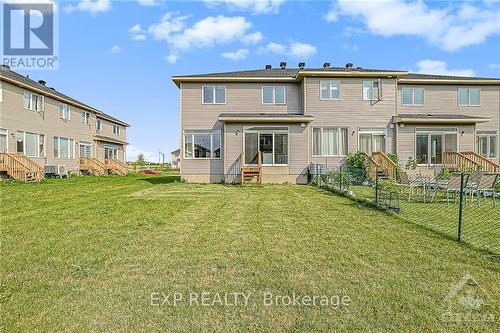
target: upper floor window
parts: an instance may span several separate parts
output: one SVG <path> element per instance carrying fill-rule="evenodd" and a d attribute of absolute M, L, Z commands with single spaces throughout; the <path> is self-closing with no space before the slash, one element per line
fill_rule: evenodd
<path fill-rule="evenodd" d="M 99 132 L 102 130 L 102 120 L 100 119 L 96 119 L 96 131 Z"/>
<path fill-rule="evenodd" d="M 322 127 L 320 128 L 313 128 L 313 155 L 318 156 L 343 156 L 347 155 L 348 151 L 348 128 L 326 127 Z"/>
<path fill-rule="evenodd" d="M 31 133 L 22 131 L 17 131 L 16 139 L 17 143 L 17 152 L 25 155 L 29 157 L 45 157 L 45 136 L 42 134 Z"/>
<path fill-rule="evenodd" d="M 221 136 L 220 131 L 200 130 L 184 130 L 184 158 L 189 159 L 217 159 L 221 157 Z"/>
<path fill-rule="evenodd" d="M 382 98 L 382 84 L 381 80 L 364 80 L 363 83 L 363 100 L 381 100 Z"/>
<path fill-rule="evenodd" d="M 64 120 L 69 120 L 70 118 L 70 109 L 69 105 L 63 103 L 59 103 L 58 107 L 59 109 L 59 117 Z"/>
<path fill-rule="evenodd" d="M 113 133 L 117 135 L 121 134 L 120 133 L 120 126 L 118 125 L 113 125 Z"/>
<path fill-rule="evenodd" d="M 458 88 L 458 105 L 461 106 L 479 106 L 480 104 L 480 89 L 478 88 Z"/>
<path fill-rule="evenodd" d="M 202 94 L 202 103 L 205 104 L 225 104 L 226 102 L 226 90 L 225 86 L 203 86 L 202 89 L 203 93 Z"/>
<path fill-rule="evenodd" d="M 285 86 L 263 86 L 262 89 L 262 103 L 265 104 L 286 104 L 285 90 Z"/>
<path fill-rule="evenodd" d="M 24 108 L 29 110 L 36 111 L 44 111 L 44 96 L 25 91 L 24 94 Z"/>
<path fill-rule="evenodd" d="M 335 100 L 340 99 L 340 81 L 336 80 L 321 80 L 320 83 L 320 99 L 323 100 Z"/>
<path fill-rule="evenodd" d="M 88 112 L 82 111 L 81 114 L 81 122 L 84 124 L 88 125 L 90 120 L 90 113 Z"/>
<path fill-rule="evenodd" d="M 408 87 L 403 87 L 402 90 L 402 105 L 407 106 L 423 106 L 424 102 L 424 88 Z"/>
<path fill-rule="evenodd" d="M 74 159 L 75 157 L 75 143 L 73 139 L 66 138 L 60 137 L 54 137 L 54 157 L 57 158 L 70 159 Z"/>

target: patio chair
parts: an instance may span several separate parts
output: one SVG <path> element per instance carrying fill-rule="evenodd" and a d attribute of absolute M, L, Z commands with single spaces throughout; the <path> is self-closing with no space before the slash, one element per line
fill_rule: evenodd
<path fill-rule="evenodd" d="M 483 174 L 477 187 L 474 193 L 476 194 L 477 200 L 477 206 L 480 207 L 480 203 L 481 193 L 485 199 L 487 193 L 491 193 L 493 200 L 493 205 L 495 208 L 496 204 L 496 197 L 495 188 L 499 175 L 494 173 L 486 173 L 484 174 Z"/>
<path fill-rule="evenodd" d="M 446 191 L 446 198 L 448 206 L 449 204 L 449 200 L 450 194 L 453 194 L 453 203 L 457 202 L 456 201 L 456 197 L 457 193 L 459 193 L 461 189 L 461 174 L 459 173 L 453 173 L 452 172 L 451 177 L 446 186 L 445 193 Z M 464 179 L 465 184 L 467 184 L 467 176 L 465 176 Z"/>
<path fill-rule="evenodd" d="M 478 189 L 482 178 L 484 173 L 483 171 L 477 170 L 472 173 L 468 178 L 468 179 L 467 183 L 465 187 L 466 201 L 466 205 L 468 201 L 469 200 L 467 200 L 469 196 L 472 201 L 474 194 L 478 194 Z"/>
<path fill-rule="evenodd" d="M 414 189 L 418 187 L 417 177 L 417 173 L 416 172 L 412 172 L 409 170 L 405 171 L 401 171 L 399 175 L 400 180 L 397 186 L 401 188 L 408 188 L 408 202 L 411 202 L 412 195 L 414 194 Z"/>

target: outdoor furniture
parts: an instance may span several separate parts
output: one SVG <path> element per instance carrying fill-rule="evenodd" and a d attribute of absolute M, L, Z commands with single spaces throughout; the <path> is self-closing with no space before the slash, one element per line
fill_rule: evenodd
<path fill-rule="evenodd" d="M 414 194 L 414 190 L 419 186 L 417 179 L 417 175 L 419 175 L 413 170 L 409 170 L 405 171 L 401 171 L 399 175 L 400 181 L 397 185 L 400 187 L 403 187 L 408 189 L 408 202 L 411 202 L 412 195 Z"/>
<path fill-rule="evenodd" d="M 459 173 L 452 173 L 451 177 L 446 186 L 445 193 L 446 191 L 446 198 L 448 206 L 449 204 L 449 200 L 450 194 L 453 194 L 453 200 L 454 204 L 456 201 L 456 197 L 457 193 L 459 193 L 461 189 L 461 174 Z M 467 182 L 467 178 L 465 175 L 464 180 L 465 184 Z"/>
<path fill-rule="evenodd" d="M 467 205 L 467 199 L 469 196 L 472 201 L 474 194 L 477 194 L 480 183 L 483 176 L 483 172 L 479 170 L 478 170 L 472 173 L 468 178 L 467 184 L 465 186 L 466 202 Z"/>
<path fill-rule="evenodd" d="M 489 173 L 484 173 L 481 178 L 475 189 L 471 190 L 471 199 L 475 193 L 476 194 L 477 202 L 477 206 L 480 207 L 480 203 L 481 193 L 485 199 L 487 193 L 491 193 L 493 200 L 493 206 L 496 207 L 496 196 L 495 189 L 496 183 L 498 179 L 499 174 Z"/>

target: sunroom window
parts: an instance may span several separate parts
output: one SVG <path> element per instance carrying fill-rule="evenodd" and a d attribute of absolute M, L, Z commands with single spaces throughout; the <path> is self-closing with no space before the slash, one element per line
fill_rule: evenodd
<path fill-rule="evenodd" d="M 477 153 L 487 158 L 497 158 L 497 147 L 498 137 L 496 131 L 477 131 L 476 149 Z"/>
<path fill-rule="evenodd" d="M 202 130 L 184 130 L 184 159 L 217 159 L 221 157 L 221 136 L 220 131 Z"/>

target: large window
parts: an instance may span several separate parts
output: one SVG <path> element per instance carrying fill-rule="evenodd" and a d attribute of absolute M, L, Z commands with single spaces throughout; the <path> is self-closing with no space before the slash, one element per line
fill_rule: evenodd
<path fill-rule="evenodd" d="M 478 88 L 458 88 L 458 105 L 461 106 L 479 106 L 480 104 L 480 89 Z"/>
<path fill-rule="evenodd" d="M 203 86 L 202 89 L 202 103 L 205 104 L 225 104 L 226 102 L 226 90 L 225 86 Z"/>
<path fill-rule="evenodd" d="M 29 157 L 45 157 L 45 136 L 42 134 L 31 133 L 22 131 L 18 131 L 16 135 L 17 147 L 17 152 L 22 153 Z"/>
<path fill-rule="evenodd" d="M 217 159 L 221 157 L 221 136 L 220 131 L 202 130 L 184 130 L 184 159 Z"/>
<path fill-rule="evenodd" d="M 63 103 L 59 103 L 58 107 L 59 111 L 59 117 L 64 120 L 69 120 L 70 118 L 70 109 L 68 104 Z"/>
<path fill-rule="evenodd" d="M 403 87 L 402 90 L 402 105 L 405 106 L 423 106 L 424 104 L 424 88 L 410 87 Z"/>
<path fill-rule="evenodd" d="M 73 139 L 58 137 L 54 137 L 54 157 L 56 158 L 67 159 L 74 159 L 75 157 L 75 146 L 74 141 Z"/>
<path fill-rule="evenodd" d="M 320 99 L 323 100 L 336 100 L 340 99 L 340 81 L 336 80 L 320 80 Z"/>
<path fill-rule="evenodd" d="M 245 164 L 250 165 L 257 164 L 259 151 L 262 155 L 262 165 L 288 165 L 288 127 L 253 127 L 245 130 L 245 141 L 244 145 L 245 149 Z"/>
<path fill-rule="evenodd" d="M 81 122 L 84 124 L 88 125 L 90 122 L 90 113 L 88 112 L 82 111 L 81 114 Z"/>
<path fill-rule="evenodd" d="M 320 128 L 313 128 L 313 155 L 318 156 L 344 156 L 348 154 L 348 128 L 326 127 L 322 127 Z"/>
<path fill-rule="evenodd" d="M 370 155 L 374 152 L 380 151 L 385 152 L 385 129 L 359 129 L 359 150 L 366 153 Z"/>
<path fill-rule="evenodd" d="M 381 100 L 382 98 L 382 81 L 380 80 L 364 80 L 363 83 L 363 100 Z"/>
<path fill-rule="evenodd" d="M 7 152 L 8 149 L 6 148 L 8 147 L 7 144 L 8 131 L 5 129 L 1 129 L 0 127 L 0 152 Z"/>
<path fill-rule="evenodd" d="M 90 142 L 80 141 L 79 144 L 79 156 L 82 157 L 88 157 L 88 158 L 92 157 L 92 143 Z"/>
<path fill-rule="evenodd" d="M 433 128 L 428 129 L 422 128 L 417 128 L 416 135 L 416 159 L 418 164 L 427 165 L 442 164 L 445 151 L 446 152 L 454 152 L 458 151 L 458 133 L 456 128 L 452 129 L 445 129 L 441 130 Z"/>
<path fill-rule="evenodd" d="M 24 108 L 28 110 L 37 111 L 44 111 L 44 96 L 25 91 L 24 94 Z"/>
<path fill-rule="evenodd" d="M 262 103 L 265 104 L 286 104 L 285 90 L 285 86 L 263 86 L 262 89 Z"/>
<path fill-rule="evenodd" d="M 497 147 L 498 137 L 496 131 L 477 131 L 476 149 L 477 153 L 487 158 L 497 158 Z"/>

